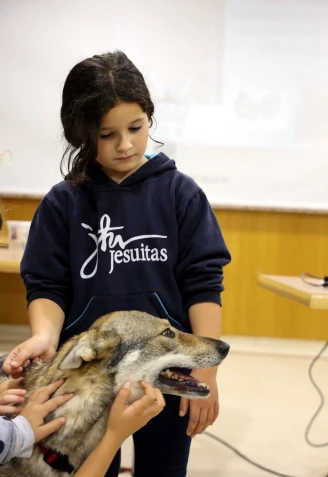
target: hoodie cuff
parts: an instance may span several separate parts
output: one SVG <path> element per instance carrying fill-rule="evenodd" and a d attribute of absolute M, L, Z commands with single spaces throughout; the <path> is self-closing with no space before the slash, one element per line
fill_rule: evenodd
<path fill-rule="evenodd" d="M 220 292 L 209 291 L 205 291 L 192 296 L 186 300 L 186 306 L 188 309 L 193 305 L 198 303 L 207 302 L 211 302 L 216 303 L 222 307 L 221 296 Z"/>
<path fill-rule="evenodd" d="M 67 303 L 66 299 L 54 293 L 52 293 L 48 291 L 35 291 L 37 292 L 32 292 L 28 297 L 28 307 L 30 303 L 36 299 L 43 298 L 48 299 L 54 302 L 62 309 L 65 314 L 66 312 L 67 307 Z"/>

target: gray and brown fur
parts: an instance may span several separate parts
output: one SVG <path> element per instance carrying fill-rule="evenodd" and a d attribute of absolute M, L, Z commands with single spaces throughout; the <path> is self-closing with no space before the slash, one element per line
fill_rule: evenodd
<path fill-rule="evenodd" d="M 103 316 L 94 323 L 89 330 L 73 337 L 61 347 L 53 359 L 47 363 L 34 363 L 26 370 L 24 378 L 28 398 L 32 392 L 61 378 L 65 378 L 65 382 L 55 394 L 74 393 L 74 397 L 51 414 L 48 419 L 62 416 L 66 418 L 66 423 L 60 430 L 42 441 L 44 446 L 69 457 L 70 462 L 77 470 L 96 446 L 104 432 L 111 403 L 123 383 L 129 381 L 132 385 L 130 398 L 131 402 L 141 397 L 143 391 L 139 384 L 140 379 L 146 381 L 157 387 L 164 393 L 193 398 L 201 397 L 198 390 L 181 386 L 177 387 L 162 383 L 159 379 L 159 375 L 163 369 L 173 367 L 192 368 L 204 368 L 216 366 L 222 361 L 228 352 L 229 346 L 224 342 L 180 332 L 172 327 L 169 322 L 138 311 L 120 311 Z M 43 456 L 36 445 L 30 459 L 16 458 L 1 467 L 1 477 L 67 477 L 67 473 L 55 470 L 43 461 Z"/>

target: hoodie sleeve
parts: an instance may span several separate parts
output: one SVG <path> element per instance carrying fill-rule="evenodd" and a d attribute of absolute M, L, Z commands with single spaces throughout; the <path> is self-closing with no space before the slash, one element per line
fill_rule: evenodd
<path fill-rule="evenodd" d="M 218 223 L 211 207 L 203 191 L 201 189 L 188 203 L 183 213 L 177 218 L 179 230 L 179 257 L 176 269 L 176 276 L 179 288 L 183 298 L 184 305 L 188 308 L 195 303 L 206 302 L 214 302 L 221 305 L 221 301 L 220 294 L 224 288 L 222 284 L 223 278 L 223 266 L 229 263 L 231 259 L 230 254 L 226 246 Z"/>
<path fill-rule="evenodd" d="M 22 416 L 18 416 L 12 420 L 5 417 L 0 417 L 0 463 L 6 463 L 15 457 L 27 458 L 31 457 L 35 440 L 34 433 L 28 421 Z"/>
<path fill-rule="evenodd" d="M 66 312 L 71 294 L 71 272 L 69 258 L 69 235 L 68 228 L 60 211 L 45 197 L 39 206 L 33 218 L 25 250 L 21 264 L 21 275 L 25 283 L 27 300 L 28 304 L 38 298 L 46 298 L 55 302 Z"/>

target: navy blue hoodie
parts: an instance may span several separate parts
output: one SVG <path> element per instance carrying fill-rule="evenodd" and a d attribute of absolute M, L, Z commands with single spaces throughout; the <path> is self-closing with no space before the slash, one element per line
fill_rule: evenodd
<path fill-rule="evenodd" d="M 58 304 L 65 312 L 65 321 L 60 342 L 67 340 L 72 335 L 85 330 L 101 315 L 117 310 L 138 310 L 147 312 L 159 317 L 168 317 L 174 327 L 191 332 L 187 309 L 197 302 L 212 302 L 221 304 L 220 295 L 222 289 L 222 267 L 230 262 L 230 255 L 225 244 L 217 221 L 204 193 L 191 178 L 177 171 L 174 162 L 161 152 L 119 184 L 109 178 L 95 165 L 91 167 L 91 180 L 87 185 L 73 188 L 65 181 L 60 182 L 45 196 L 38 208 L 33 219 L 27 244 L 21 265 L 21 274 L 25 282 L 28 303 L 38 298 L 47 298 Z"/>

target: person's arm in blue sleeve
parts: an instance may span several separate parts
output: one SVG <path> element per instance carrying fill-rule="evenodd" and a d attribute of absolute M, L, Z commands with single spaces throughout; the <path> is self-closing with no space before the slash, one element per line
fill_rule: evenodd
<path fill-rule="evenodd" d="M 35 441 L 35 437 L 32 428 L 27 420 L 22 416 L 18 416 L 12 419 L 5 417 L 0 417 L 0 463 L 6 463 L 15 457 L 20 457 L 27 458 L 31 457 Z"/>

